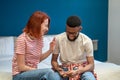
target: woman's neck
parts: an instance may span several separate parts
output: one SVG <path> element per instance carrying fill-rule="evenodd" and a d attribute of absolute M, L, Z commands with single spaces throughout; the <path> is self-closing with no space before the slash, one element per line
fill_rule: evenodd
<path fill-rule="evenodd" d="M 36 38 L 29 33 L 27 34 L 30 39 L 34 40 Z"/>

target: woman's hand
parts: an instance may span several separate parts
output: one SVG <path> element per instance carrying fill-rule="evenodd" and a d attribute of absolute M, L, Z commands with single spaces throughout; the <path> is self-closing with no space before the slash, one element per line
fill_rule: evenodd
<path fill-rule="evenodd" d="M 55 48 L 56 42 L 55 38 L 54 37 L 51 43 L 50 41 L 50 49 L 49 49 L 52 53 Z"/>
<path fill-rule="evenodd" d="M 40 61 L 41 61 L 45 59 L 52 53 L 55 48 L 56 43 L 55 38 L 51 41 L 53 42 L 50 42 L 50 47 L 48 51 L 44 53 L 40 56 Z"/>

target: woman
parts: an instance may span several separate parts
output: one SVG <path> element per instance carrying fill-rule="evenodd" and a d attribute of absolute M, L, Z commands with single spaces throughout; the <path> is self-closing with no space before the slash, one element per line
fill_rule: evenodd
<path fill-rule="evenodd" d="M 37 69 L 37 64 L 46 58 L 51 54 L 54 49 L 55 42 L 54 38 L 53 40 L 50 44 L 50 47 L 48 51 L 43 54 L 42 55 L 43 41 L 43 35 L 47 32 L 49 28 L 50 20 L 49 16 L 45 13 L 43 12 L 37 11 L 33 13 L 31 17 L 30 17 L 26 26 L 24 29 L 22 34 L 18 36 L 18 37 L 15 44 L 15 48 L 14 55 L 12 63 L 12 68 L 13 80 L 56 80 L 54 75 L 54 71 L 53 73 L 52 69 Z"/>

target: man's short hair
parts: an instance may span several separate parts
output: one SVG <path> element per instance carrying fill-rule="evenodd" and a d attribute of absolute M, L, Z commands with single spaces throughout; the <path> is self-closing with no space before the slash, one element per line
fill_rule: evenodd
<path fill-rule="evenodd" d="M 81 25 L 81 21 L 79 17 L 77 16 L 72 16 L 68 17 L 68 18 L 66 22 L 66 24 L 70 27 L 79 27 Z"/>

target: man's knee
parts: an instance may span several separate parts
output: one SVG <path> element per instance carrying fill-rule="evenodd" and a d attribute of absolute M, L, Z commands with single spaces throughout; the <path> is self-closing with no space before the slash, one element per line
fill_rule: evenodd
<path fill-rule="evenodd" d="M 81 77 L 81 80 L 95 80 L 95 78 L 92 72 L 84 72 Z"/>

